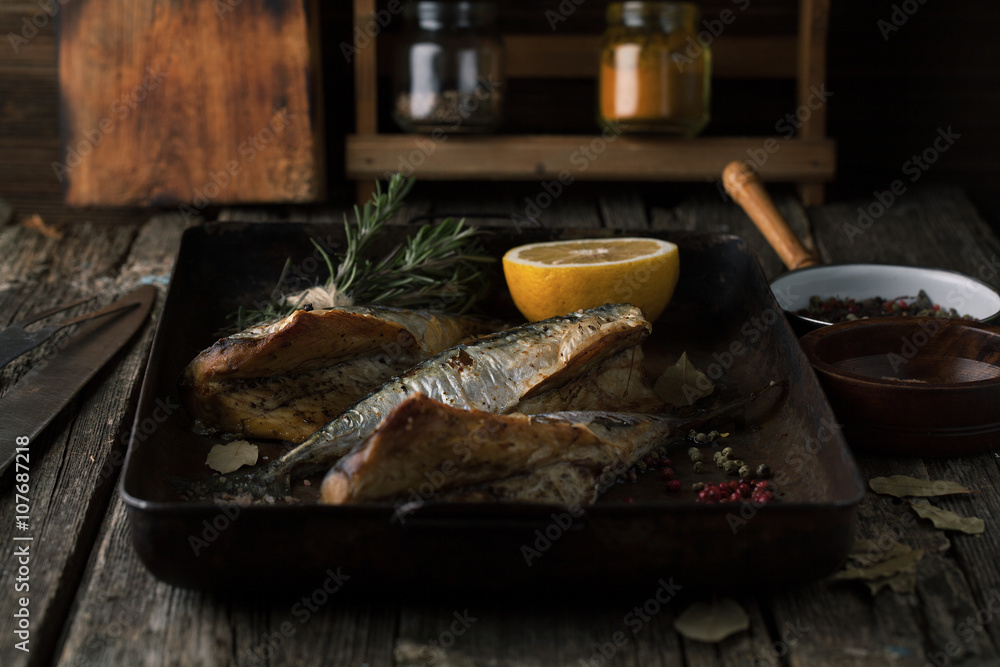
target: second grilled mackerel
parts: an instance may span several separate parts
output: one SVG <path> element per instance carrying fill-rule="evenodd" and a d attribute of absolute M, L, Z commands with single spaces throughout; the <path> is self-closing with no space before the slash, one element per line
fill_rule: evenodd
<path fill-rule="evenodd" d="M 626 304 L 609 304 L 600 307 L 523 325 L 483 337 L 471 343 L 458 345 L 414 366 L 404 374 L 391 380 L 320 429 L 303 443 L 268 465 L 250 470 L 246 474 L 230 476 L 226 489 L 254 493 L 281 493 L 290 478 L 327 470 L 368 436 L 391 410 L 410 396 L 420 393 L 451 406 L 497 413 L 507 412 L 515 408 L 521 401 L 555 388 L 582 376 L 619 352 L 640 344 L 650 333 L 651 327 L 639 308 Z"/>

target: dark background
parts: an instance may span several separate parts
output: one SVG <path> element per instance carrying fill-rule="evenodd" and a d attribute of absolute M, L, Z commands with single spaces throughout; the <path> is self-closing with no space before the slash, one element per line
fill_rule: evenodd
<path fill-rule="evenodd" d="M 837 180 L 828 187 L 828 200 L 873 200 L 875 190 L 887 190 L 894 180 L 903 179 L 909 189 L 941 183 L 963 187 L 993 227 L 1000 232 L 1000 42 L 1000 4 L 993 0 L 887 2 L 883 0 L 832 0 L 828 60 L 829 115 L 828 132 L 839 143 Z M 82 219 L 114 222 L 137 212 L 100 210 L 68 211 L 60 204 L 61 190 L 49 164 L 59 158 L 57 81 L 54 30 L 51 23 L 16 57 L 4 37 L 0 46 L 0 193 L 21 216 L 38 212 L 49 222 L 57 224 Z M 319 2 L 327 124 L 329 191 L 335 203 L 348 202 L 355 190 L 343 181 L 343 135 L 353 129 L 353 84 L 351 66 L 345 61 L 338 44 L 351 39 L 350 1 Z M 593 132 L 593 86 L 587 82 L 535 82 L 512 84 L 509 98 L 519 100 L 504 131 L 548 131 Z M 780 81 L 714 81 L 711 134 L 745 133 L 758 135 L 774 133 L 774 123 L 795 108 L 793 83 Z M 726 29 L 734 33 L 795 31 L 798 4 L 796 0 L 750 0 L 750 8 Z M 502 4 L 505 27 L 548 32 L 545 10 L 559 7 L 556 0 L 508 0 Z M 961 137 L 914 185 L 903 171 L 904 163 L 931 146 L 940 128 L 950 128 Z M 558 30 L 601 31 L 605 1 L 586 0 Z M 0 0 L 0 36 L 15 29 L 29 5 Z M 884 37 L 878 20 L 890 21 L 895 7 L 905 7 L 914 11 L 900 28 Z M 644 184 L 644 188 L 675 198 L 699 186 Z M 700 3 L 707 18 L 746 1 L 714 0 Z"/>

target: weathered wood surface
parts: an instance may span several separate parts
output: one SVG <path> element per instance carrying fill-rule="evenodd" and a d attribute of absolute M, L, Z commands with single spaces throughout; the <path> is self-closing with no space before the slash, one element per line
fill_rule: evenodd
<path fill-rule="evenodd" d="M 32 536 L 29 590 L 21 593 L 30 599 L 31 654 L 15 650 L 13 640 L 0 646 L 0 662 L 6 665 L 45 664 L 53 655 L 100 524 L 112 497 L 125 450 L 126 438 L 159 309 L 154 306 L 154 315 L 127 347 L 112 360 L 40 437 L 30 444 L 30 517 L 28 531 L 15 531 L 12 478 L 5 479 L 0 515 L 0 559 L 4 564 L 3 581 L 5 593 L 3 608 L 13 610 L 0 616 L 0 630 L 4 637 L 13 637 L 14 558 L 14 534 Z M 0 229 L 0 255 L 6 259 L 0 266 L 0 313 L 5 324 L 52 305 L 93 294 L 105 303 L 152 277 L 164 279 L 169 275 L 179 230 L 176 220 L 166 224 L 155 223 L 102 227 L 82 223 L 57 240 L 20 225 Z M 0 391 L 5 392 L 36 362 L 60 351 L 57 339 L 7 365 L 0 373 Z"/>
<path fill-rule="evenodd" d="M 238 602 L 171 587 L 154 579 L 137 559 L 130 543 L 125 508 L 113 485 L 119 472 L 121 439 L 131 416 L 152 324 L 45 433 L 47 455 L 32 461 L 36 555 L 32 568 L 32 654 L 14 651 L 9 615 L 0 616 L 1 664 L 118 665 L 211 665 L 326 664 L 383 666 L 436 664 L 457 667 L 496 665 L 794 665 L 996 665 L 1000 659 L 1000 548 L 998 536 L 1000 465 L 995 454 L 955 460 L 859 458 L 864 478 L 895 474 L 955 480 L 982 491 L 975 496 L 934 499 L 934 504 L 986 520 L 987 532 L 979 537 L 944 533 L 915 518 L 906 504 L 870 492 L 860 508 L 859 537 L 894 539 L 929 552 L 918 564 L 915 594 L 883 591 L 873 598 L 860 583 L 823 581 L 791 590 L 735 597 L 751 617 L 750 629 L 713 645 L 682 639 L 673 629 L 674 618 L 700 596 L 681 588 L 674 602 L 637 624 L 633 611 L 655 595 L 656 585 L 634 599 L 608 601 L 584 596 L 580 602 L 539 599 L 500 603 L 474 599 L 459 603 L 333 598 L 307 614 L 292 601 Z M 7 260 L 0 267 L 0 322 L 7 323 L 29 312 L 40 301 L 60 300 L 94 289 L 123 289 L 144 277 L 167 274 L 184 220 L 174 214 L 124 228 L 85 226 L 58 242 L 19 225 L 0 228 L 0 249 Z M 845 240 L 843 225 L 856 219 L 857 202 L 813 210 L 811 221 L 792 198 L 779 194 L 778 204 L 798 233 L 810 234 L 825 261 L 863 259 L 944 266 L 974 272 L 979 256 L 989 260 L 1000 246 L 959 191 L 939 190 L 909 195 L 852 244 Z M 744 235 L 770 277 L 785 270 L 743 213 L 709 189 L 676 205 L 646 201 L 634 191 L 587 187 L 566 195 L 541 213 L 542 224 L 720 231 Z M 411 211 L 522 210 L 523 196 L 478 201 L 471 192 L 465 199 L 413 199 Z M 7 491 L 0 502 L 3 610 L 11 596 L 11 497 Z M 254 216 L 341 221 L 342 211 L 281 211 Z M 28 364 L 22 360 L 0 372 L 0 391 L 23 373 Z M 237 211 L 223 217 L 246 220 L 249 212 Z M 737 569 L 724 576 L 752 578 Z"/>
<path fill-rule="evenodd" d="M 66 3 L 62 10 L 58 47 L 63 151 L 56 177 L 66 185 L 66 203 L 75 206 L 163 205 L 184 203 L 197 210 L 227 202 L 307 202 L 322 198 L 325 188 L 321 95 L 317 94 L 319 62 L 316 17 L 308 0 L 222 0 L 210 3 L 186 1 L 163 4 L 120 2 Z"/>

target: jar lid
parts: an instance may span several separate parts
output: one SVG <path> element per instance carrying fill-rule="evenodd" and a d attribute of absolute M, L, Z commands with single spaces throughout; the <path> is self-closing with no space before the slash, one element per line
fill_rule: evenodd
<path fill-rule="evenodd" d="M 609 25 L 622 25 L 638 28 L 658 24 L 665 30 L 672 30 L 678 25 L 697 21 L 699 14 L 698 7 L 692 2 L 657 2 L 642 0 L 630 0 L 623 2 L 613 2 L 608 5 L 606 18 Z"/>
<path fill-rule="evenodd" d="M 423 0 L 410 2 L 405 7 L 405 16 L 416 20 L 421 28 L 427 30 L 438 30 L 446 28 L 464 28 L 479 27 L 495 23 L 497 12 L 496 3 L 477 0 L 471 1 L 466 0 L 454 1 Z"/>

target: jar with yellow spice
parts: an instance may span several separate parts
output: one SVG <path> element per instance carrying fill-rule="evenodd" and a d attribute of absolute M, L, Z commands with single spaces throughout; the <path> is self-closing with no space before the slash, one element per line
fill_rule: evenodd
<path fill-rule="evenodd" d="M 610 3 L 607 9 L 607 27 L 602 42 L 599 81 L 599 122 L 619 132 L 661 132 L 695 137 L 709 121 L 711 63 L 710 47 L 699 42 L 695 26 L 701 14 L 693 3 L 629 1 Z"/>

